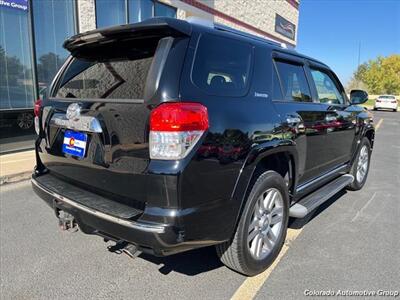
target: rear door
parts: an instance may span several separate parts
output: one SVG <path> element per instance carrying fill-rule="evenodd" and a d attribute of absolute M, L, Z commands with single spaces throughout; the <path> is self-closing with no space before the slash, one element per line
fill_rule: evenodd
<path fill-rule="evenodd" d="M 323 109 L 325 133 L 324 142 L 327 151 L 325 151 L 326 159 L 324 163 L 321 167 L 321 171 L 328 171 L 339 167 L 349 161 L 354 144 L 356 131 L 356 113 L 352 110 L 342 87 L 336 76 L 327 68 L 311 62 L 309 65 L 310 76 L 312 79 L 312 84 L 315 89 L 318 99 Z"/>
<path fill-rule="evenodd" d="M 313 101 L 309 82 L 305 68 L 305 60 L 294 56 L 279 53 L 275 54 L 274 67 L 273 102 L 282 119 L 284 133 L 286 137 L 294 140 L 298 149 L 299 159 L 299 180 L 298 185 L 304 183 L 318 176 L 321 172 L 321 168 L 326 162 L 326 155 L 327 149 L 325 143 L 326 128 L 325 127 L 325 116 L 324 107 L 317 102 Z"/>

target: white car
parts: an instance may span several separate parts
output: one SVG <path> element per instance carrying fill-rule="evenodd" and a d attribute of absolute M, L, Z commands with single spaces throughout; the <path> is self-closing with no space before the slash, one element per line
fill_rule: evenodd
<path fill-rule="evenodd" d="M 397 101 L 395 96 L 391 95 L 381 95 L 376 99 L 374 107 L 374 110 L 383 109 L 389 109 L 395 111 L 397 111 L 398 105 L 398 101 Z"/>

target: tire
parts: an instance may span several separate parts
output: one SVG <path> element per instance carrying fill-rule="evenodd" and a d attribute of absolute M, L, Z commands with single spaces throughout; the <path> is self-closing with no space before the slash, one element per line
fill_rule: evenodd
<path fill-rule="evenodd" d="M 248 197 L 235 233 L 231 240 L 222 244 L 216 246 L 217 254 L 222 262 L 228 267 L 242 274 L 249 276 L 253 276 L 262 272 L 270 266 L 278 255 L 283 245 L 286 235 L 288 223 L 289 199 L 287 187 L 283 178 L 276 171 L 267 171 L 259 176 L 255 182 Z M 268 203 L 269 208 L 261 207 L 260 203 L 264 204 Z"/>
<path fill-rule="evenodd" d="M 353 175 L 354 180 L 348 187 L 348 189 L 353 191 L 360 190 L 364 185 L 367 179 L 370 165 L 371 151 L 371 145 L 368 139 L 364 137 L 361 142 L 357 155 L 350 170 L 349 174 Z M 363 160 L 365 160 L 365 156 L 366 154 L 367 163 L 366 167 L 361 165 Z M 362 168 L 362 173 L 360 168 Z M 362 174 L 363 172 L 363 176 L 361 176 Z"/>

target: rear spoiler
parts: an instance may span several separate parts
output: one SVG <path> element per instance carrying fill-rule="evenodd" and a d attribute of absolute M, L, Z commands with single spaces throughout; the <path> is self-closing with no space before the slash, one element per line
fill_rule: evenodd
<path fill-rule="evenodd" d="M 176 37 L 183 36 L 190 36 L 192 29 L 191 24 L 185 21 L 172 18 L 152 18 L 138 23 L 122 25 L 93 30 L 72 36 L 64 42 L 63 47 L 69 51 L 73 55 L 81 51 L 89 51 L 93 47 L 104 45 L 119 41 L 125 41 L 148 37 L 158 37 L 160 38 L 168 36 Z"/>

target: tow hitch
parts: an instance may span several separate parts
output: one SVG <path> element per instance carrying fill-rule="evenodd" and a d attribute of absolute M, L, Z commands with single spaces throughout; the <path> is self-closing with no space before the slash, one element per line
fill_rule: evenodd
<path fill-rule="evenodd" d="M 63 231 L 76 232 L 78 231 L 78 226 L 75 220 L 74 216 L 64 211 L 59 210 L 57 213 L 57 216 L 59 220 L 59 226 Z"/>

